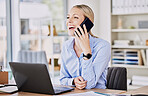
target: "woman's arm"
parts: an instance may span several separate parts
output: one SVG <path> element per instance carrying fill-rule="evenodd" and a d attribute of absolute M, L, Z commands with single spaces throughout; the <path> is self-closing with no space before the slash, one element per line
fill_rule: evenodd
<path fill-rule="evenodd" d="M 66 66 L 63 64 L 61 64 L 60 75 L 60 83 L 63 85 L 68 85 L 72 86 L 72 83 L 74 78 L 72 78 L 67 70 Z"/>
<path fill-rule="evenodd" d="M 63 46 L 61 54 L 61 63 L 60 76 L 60 83 L 63 85 L 68 85 L 72 86 L 72 83 L 74 78 L 72 78 L 72 77 L 69 73 L 66 66 L 64 60 L 64 56 L 66 59 L 65 54 L 65 50 L 67 49 L 64 49 L 65 45 L 64 43 Z"/>
<path fill-rule="evenodd" d="M 99 45 L 95 51 L 97 51 L 97 56 L 96 54 L 94 58 L 93 56 L 93 60 L 92 57 L 89 59 L 83 58 L 82 63 L 81 61 L 82 67 L 82 76 L 87 82 L 87 84 L 86 89 L 90 89 L 95 87 L 99 79 L 102 74 L 106 69 L 108 65 L 108 63 L 110 59 L 111 52 L 110 49 L 111 51 L 110 44 L 107 42 L 102 42 L 102 45 L 100 45 L 101 41 L 99 44 Z M 92 51 L 90 47 L 90 44 L 88 35 L 87 30 L 85 25 L 83 25 L 84 31 L 79 25 L 78 27 L 80 30 L 82 34 L 82 36 L 76 28 L 75 30 L 75 34 L 76 40 L 78 40 L 80 46 L 83 51 L 83 52 L 85 55 L 89 53 L 93 55 L 95 55 L 90 52 Z M 100 49 L 99 46 L 102 46 Z"/>
<path fill-rule="evenodd" d="M 111 44 L 107 43 L 102 47 L 101 46 L 101 50 L 100 48 L 96 54 L 98 54 L 94 57 L 92 58 L 95 58 L 93 61 L 91 57 L 89 60 L 84 60 L 83 58 L 82 65 L 82 77 L 85 78 L 83 79 L 87 81 L 87 84 L 86 89 L 90 89 L 95 87 L 97 83 L 103 72 L 104 72 L 108 65 L 110 58 L 111 52 L 110 45 Z"/>

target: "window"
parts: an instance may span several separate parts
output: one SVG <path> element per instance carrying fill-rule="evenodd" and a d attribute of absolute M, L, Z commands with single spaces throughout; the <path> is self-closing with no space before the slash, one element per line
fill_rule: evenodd
<path fill-rule="evenodd" d="M 61 32 L 65 31 L 65 22 L 64 15 L 64 9 L 63 0 L 20 0 L 20 12 L 21 30 L 21 50 L 41 50 L 44 45 L 43 46 L 41 45 L 44 44 L 44 40 L 40 41 L 41 40 L 40 35 L 42 35 L 47 36 L 49 33 L 49 29 L 50 21 L 52 20 L 54 27 L 57 33 L 56 34 L 60 33 Z M 41 44 L 39 43 L 43 43 Z"/>
<path fill-rule="evenodd" d="M 7 57 L 6 59 L 7 49 L 7 37 L 6 22 L 6 0 L 0 0 L 0 46 L 1 44 L 0 53 L 0 66 L 1 66 L 6 68 L 7 66 L 6 67 L 6 63 Z"/>
<path fill-rule="evenodd" d="M 64 8 L 65 8 L 64 6 L 66 1 L 64 0 L 20 0 L 20 9 L 19 7 L 20 13 L 20 25 L 21 29 L 20 36 L 20 50 L 30 50 L 37 51 L 42 50 L 46 52 L 48 62 L 50 63 L 50 59 L 52 58 L 53 54 L 57 54 L 59 55 L 55 58 L 59 57 L 60 51 L 62 45 L 63 37 L 61 41 L 61 37 L 57 35 L 66 35 L 67 35 L 66 28 L 66 21 L 65 17 L 66 12 Z M 51 39 L 51 33 L 50 31 L 53 27 L 53 35 L 56 35 L 57 38 Z M 53 49 L 54 47 L 54 51 Z M 57 65 L 56 63 L 55 65 Z M 49 68 L 51 68 L 50 66 Z"/>

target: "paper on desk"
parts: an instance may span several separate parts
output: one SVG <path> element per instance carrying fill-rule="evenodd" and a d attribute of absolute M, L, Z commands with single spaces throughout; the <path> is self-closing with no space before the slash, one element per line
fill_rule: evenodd
<path fill-rule="evenodd" d="M 92 91 L 88 91 L 90 92 L 79 93 L 73 94 L 61 95 L 59 96 L 106 96 L 104 95 L 95 93 Z"/>
<path fill-rule="evenodd" d="M 8 93 L 12 93 L 18 90 L 17 86 L 6 86 L 8 87 L 4 87 L 0 88 L 0 92 Z"/>
<path fill-rule="evenodd" d="M 2 84 L 0 84 L 0 87 L 4 87 L 4 85 Z"/>

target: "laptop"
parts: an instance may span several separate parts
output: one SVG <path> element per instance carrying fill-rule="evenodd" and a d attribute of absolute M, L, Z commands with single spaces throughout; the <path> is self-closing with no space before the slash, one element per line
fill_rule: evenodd
<path fill-rule="evenodd" d="M 41 64 L 35 63 L 37 64 L 29 63 L 12 62 L 9 62 L 14 78 L 15 79 L 18 90 L 18 91 L 29 92 L 38 93 L 54 95 L 67 92 L 72 90 L 75 88 L 67 87 L 55 87 L 53 86 L 50 78 L 49 73 L 45 64 Z"/>

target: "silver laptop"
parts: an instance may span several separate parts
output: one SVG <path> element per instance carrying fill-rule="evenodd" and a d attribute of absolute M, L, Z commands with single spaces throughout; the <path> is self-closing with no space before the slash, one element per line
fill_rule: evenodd
<path fill-rule="evenodd" d="M 17 85 L 18 91 L 30 92 L 39 93 L 48 94 L 55 95 L 53 94 L 58 94 L 70 91 L 74 89 L 75 88 L 67 87 L 54 87 L 52 84 L 47 68 L 45 64 L 37 64 L 27 63 L 13 62 L 9 62 L 10 66 L 11 69 L 15 80 Z"/>

